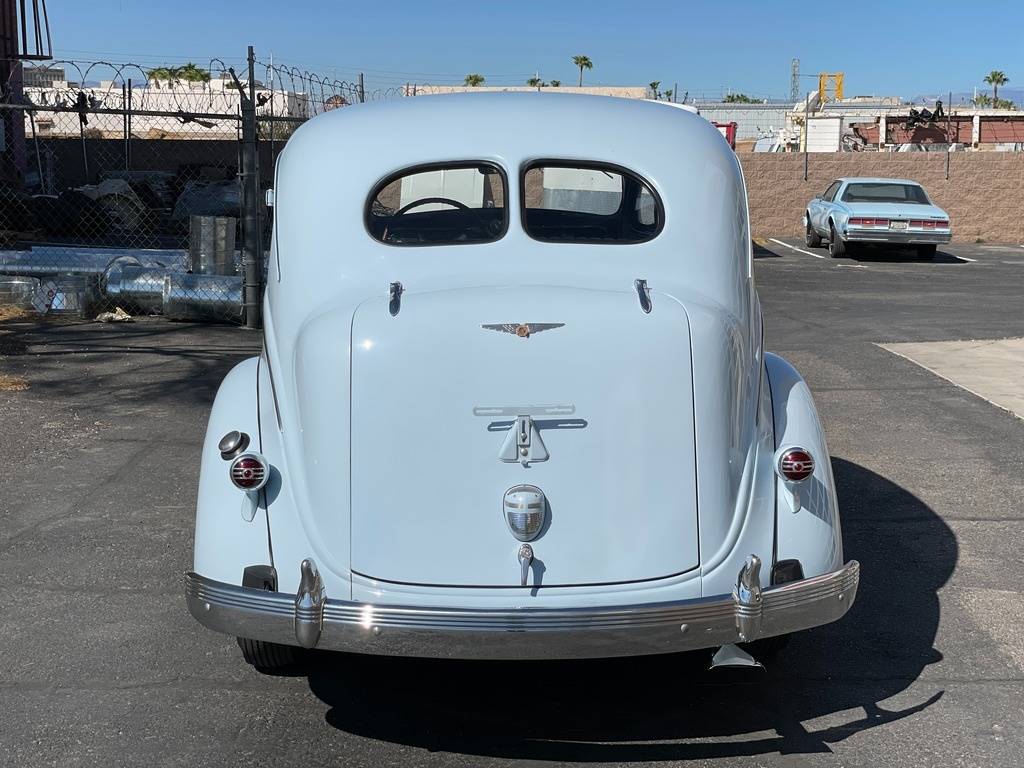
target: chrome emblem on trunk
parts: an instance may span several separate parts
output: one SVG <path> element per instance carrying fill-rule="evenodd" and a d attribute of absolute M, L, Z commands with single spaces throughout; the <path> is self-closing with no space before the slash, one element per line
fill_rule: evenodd
<path fill-rule="evenodd" d="M 481 328 L 489 330 L 511 334 L 523 338 L 527 338 L 532 334 L 552 329 L 563 327 L 565 323 L 507 323 L 505 324 L 482 324 Z"/>

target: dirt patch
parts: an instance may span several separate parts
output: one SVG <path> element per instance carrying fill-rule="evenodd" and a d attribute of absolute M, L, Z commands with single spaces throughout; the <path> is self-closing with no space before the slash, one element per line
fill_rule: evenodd
<path fill-rule="evenodd" d="M 22 391 L 29 388 L 28 381 L 23 377 L 0 373 L 0 391 Z"/>
<path fill-rule="evenodd" d="M 35 314 L 32 311 L 24 308 L 13 306 L 0 306 L 0 321 L 27 319 Z"/>

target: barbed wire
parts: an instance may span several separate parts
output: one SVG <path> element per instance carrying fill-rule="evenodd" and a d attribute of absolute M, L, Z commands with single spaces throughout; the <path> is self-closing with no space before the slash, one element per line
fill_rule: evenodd
<path fill-rule="evenodd" d="M 23 72 L 30 82 L 22 87 L 21 103 L 42 107 L 72 107 L 78 105 L 83 93 L 89 106 L 122 109 L 127 108 L 127 92 L 131 88 L 131 109 L 138 110 L 154 108 L 187 113 L 198 112 L 238 114 L 238 98 L 233 80 L 228 77 L 228 65 L 220 58 L 209 59 L 205 72 L 209 78 L 204 80 L 188 80 L 182 77 L 160 78 L 152 74 L 160 69 L 132 62 L 58 60 L 47 62 L 46 66 L 25 66 Z M 54 70 L 62 71 L 64 79 L 44 84 L 33 84 L 31 73 L 38 70 L 54 74 Z M 12 79 L 16 76 L 14 72 L 4 86 L 4 100 L 10 102 L 14 92 Z"/>
<path fill-rule="evenodd" d="M 365 101 L 377 101 L 401 97 L 407 94 L 403 86 L 388 86 L 367 89 L 361 78 L 355 81 L 342 79 L 314 72 L 300 67 L 257 61 L 257 65 L 271 91 L 280 91 L 295 94 L 305 109 L 304 117 L 311 117 L 326 111 Z"/>

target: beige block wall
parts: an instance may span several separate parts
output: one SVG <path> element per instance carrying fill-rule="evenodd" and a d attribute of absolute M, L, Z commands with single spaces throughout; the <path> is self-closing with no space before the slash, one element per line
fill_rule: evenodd
<path fill-rule="evenodd" d="M 996 152 L 961 152 L 950 155 L 950 179 L 945 178 L 946 157 L 945 153 L 813 153 L 808 156 L 808 181 L 803 180 L 804 157 L 800 154 L 738 154 L 746 178 L 753 237 L 803 236 L 801 218 L 810 199 L 823 191 L 833 179 L 844 176 L 876 176 L 914 179 L 923 185 L 934 202 L 950 214 L 955 241 L 974 242 L 979 239 L 992 242 L 1024 243 L 1024 153 Z"/>

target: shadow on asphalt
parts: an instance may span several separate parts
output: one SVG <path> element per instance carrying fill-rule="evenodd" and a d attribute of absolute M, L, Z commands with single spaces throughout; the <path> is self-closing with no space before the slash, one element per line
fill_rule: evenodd
<path fill-rule="evenodd" d="M 334 727 L 359 736 L 436 751 L 515 759 L 594 762 L 684 760 L 724 757 L 831 752 L 829 745 L 870 729 L 914 715 L 939 701 L 942 691 L 896 711 L 881 707 L 881 702 L 910 687 L 927 665 L 942 659 L 933 646 L 939 620 L 938 589 L 949 579 L 959 554 L 952 530 L 926 505 L 905 490 L 868 469 L 842 459 L 832 459 L 843 517 L 846 556 L 861 561 L 862 578 L 856 605 L 841 622 L 797 635 L 775 660 L 766 661 L 767 672 L 705 671 L 711 652 L 629 659 L 508 663 L 399 659 L 324 653 L 316 654 L 308 681 L 312 692 L 330 707 L 325 720 Z M 802 723 L 829 715 L 834 724 L 815 729 Z"/>
<path fill-rule="evenodd" d="M 774 258 L 780 258 L 781 254 L 767 248 L 756 243 L 754 243 L 752 249 L 753 259 Z"/>
<path fill-rule="evenodd" d="M 5 368 L 10 372 L 27 375 L 34 389 L 43 390 L 53 399 L 68 399 L 91 405 L 97 400 L 115 401 L 120 404 L 150 404 L 168 399 L 178 402 L 211 403 L 223 377 L 235 362 L 258 353 L 261 337 L 233 326 L 170 322 L 160 318 L 139 318 L 134 323 L 116 324 L 59 320 L 32 319 L 0 322 L 0 355 L 5 356 Z"/>
<path fill-rule="evenodd" d="M 919 261 L 915 250 L 910 249 L 863 245 L 858 245 L 851 248 L 848 244 L 847 257 L 855 261 L 900 263 L 909 262 L 926 264 L 930 263 L 943 264 L 968 264 L 968 260 L 962 259 L 951 253 L 939 250 L 933 260 Z M 827 256 L 827 249 L 824 254 Z"/>

